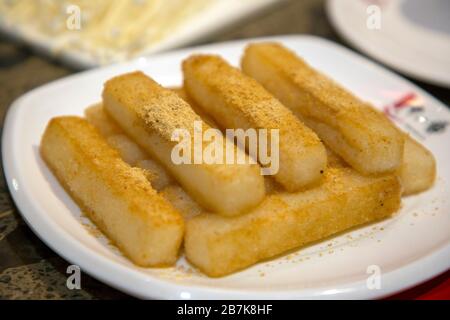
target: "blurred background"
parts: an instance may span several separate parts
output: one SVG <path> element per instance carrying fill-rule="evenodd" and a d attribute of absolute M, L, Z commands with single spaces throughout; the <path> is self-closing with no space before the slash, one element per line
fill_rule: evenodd
<path fill-rule="evenodd" d="M 450 0 L 198 0 L 0 0 L 0 115 L 2 123 L 9 105 L 22 94 L 42 84 L 87 69 L 193 45 L 264 36 L 294 34 L 318 36 L 338 43 L 381 63 L 412 81 L 448 105 L 450 104 L 450 9 Z M 0 180 L 0 298 L 91 299 L 127 298 L 128 297 L 87 276 L 83 276 L 83 290 L 70 291 L 66 287 L 66 268 L 68 263 L 47 248 L 28 228 L 17 213 L 2 176 Z M 402 297 L 415 298 L 425 295 L 444 282 L 448 283 L 448 274 L 411 291 L 404 293 Z"/>

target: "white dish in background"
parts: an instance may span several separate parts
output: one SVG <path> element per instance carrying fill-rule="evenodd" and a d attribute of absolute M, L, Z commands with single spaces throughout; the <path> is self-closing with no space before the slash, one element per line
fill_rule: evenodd
<path fill-rule="evenodd" d="M 374 298 L 386 296 L 420 283 L 450 268 L 450 204 L 449 200 L 450 152 L 448 145 L 450 134 L 445 122 L 450 122 L 450 113 L 444 105 L 413 84 L 378 65 L 334 43 L 308 36 L 282 36 L 217 44 L 187 49 L 84 72 L 56 81 L 29 92 L 13 103 L 7 115 L 2 140 L 4 169 L 11 193 L 22 215 L 32 229 L 45 243 L 70 262 L 79 265 L 84 272 L 126 293 L 143 298 L 194 299 L 237 299 L 344 298 Z M 417 94 L 416 99 L 410 102 L 415 108 L 388 108 L 401 122 L 402 127 L 409 130 L 435 154 L 438 166 L 438 178 L 435 186 L 427 192 L 404 199 L 402 209 L 392 218 L 361 228 L 355 229 L 273 260 L 263 262 L 245 270 L 226 277 L 213 279 L 198 273 L 182 257 L 175 268 L 161 269 L 145 269 L 134 265 L 94 232 L 90 232 L 92 225 L 87 219 L 80 216 L 80 210 L 62 188 L 43 162 L 38 152 L 41 135 L 50 118 L 60 115 L 81 115 L 87 106 L 99 100 L 104 81 L 117 74 L 139 69 L 150 75 L 165 86 L 181 85 L 180 62 L 190 54 L 200 52 L 220 54 L 236 66 L 247 42 L 261 40 L 279 41 L 299 54 L 314 66 L 327 74 L 361 97 L 374 103 L 377 107 L 388 106 L 409 93 Z M 377 265 L 381 271 L 381 289 L 369 290 L 366 285 L 368 266 Z"/>
<path fill-rule="evenodd" d="M 140 52 L 138 56 L 143 56 L 180 47 L 197 42 L 201 41 L 218 33 L 222 30 L 231 27 L 242 20 L 258 13 L 282 2 L 284 0 L 208 0 L 212 2 L 206 9 L 194 15 L 181 24 L 180 27 L 159 41 Z M 0 15 L 0 31 L 14 38 L 24 42 L 30 45 L 35 49 L 45 54 L 58 59 L 76 68 L 84 69 L 96 67 L 114 62 L 120 62 L 124 60 L 119 51 L 116 55 L 111 55 L 110 60 L 106 62 L 101 59 L 97 53 L 84 51 L 71 47 L 62 47 L 61 42 L 59 37 L 41 33 L 38 29 L 24 23 L 18 25 L 8 19 L 8 17 Z M 65 11 L 60 13 L 67 19 Z"/>
<path fill-rule="evenodd" d="M 356 0 L 352 1 L 340 0 L 328 0 L 327 9 L 331 22 L 342 36 L 358 49 L 404 74 L 419 80 L 450 88 L 450 1 L 444 0 Z M 371 5 L 378 5 L 381 10 L 381 29 L 368 29 L 366 22 L 370 14 L 366 10 Z"/>

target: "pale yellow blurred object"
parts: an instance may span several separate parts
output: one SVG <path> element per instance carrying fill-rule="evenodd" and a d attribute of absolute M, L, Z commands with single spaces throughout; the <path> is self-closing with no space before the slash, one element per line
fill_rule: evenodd
<path fill-rule="evenodd" d="M 80 49 L 94 56 L 99 60 L 105 62 L 111 62 L 111 57 L 120 57 L 120 60 L 128 59 L 149 48 L 180 28 L 185 23 L 212 4 L 212 0 L 94 0 L 0 0 L 0 18 L 21 29 L 39 33 L 57 42 L 55 50 L 68 49 Z M 80 13 L 80 28 L 72 29 L 73 20 L 70 16 Z"/>

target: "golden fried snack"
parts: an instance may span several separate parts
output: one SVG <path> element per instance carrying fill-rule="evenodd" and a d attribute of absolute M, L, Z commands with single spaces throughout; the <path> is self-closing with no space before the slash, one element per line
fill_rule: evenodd
<path fill-rule="evenodd" d="M 115 134 L 107 137 L 108 144 L 118 151 L 120 155 L 124 161 L 132 166 L 137 166 L 137 164 L 144 160 L 148 158 L 148 155 L 135 143 L 129 137 L 124 134 Z"/>
<path fill-rule="evenodd" d="M 436 163 L 433 154 L 419 143 L 409 136 L 405 134 L 405 141 L 403 162 L 399 170 L 399 175 L 403 188 L 403 195 L 409 195 L 421 192 L 430 188 L 434 183 L 436 176 Z"/>
<path fill-rule="evenodd" d="M 116 150 L 110 147 L 105 140 L 92 125 L 82 118 L 68 116 L 64 117 L 53 118 L 48 125 L 42 138 L 40 150 L 44 160 L 66 190 L 89 217 L 135 264 L 142 266 L 161 266 L 170 265 L 176 262 L 183 236 L 184 226 L 183 218 L 163 197 L 159 196 L 149 183 L 140 169 L 132 168 L 122 160 Z"/>
<path fill-rule="evenodd" d="M 84 113 L 86 120 L 98 129 L 102 136 L 107 137 L 118 134 L 123 134 L 123 130 L 105 113 L 103 108 L 102 103 L 98 103 L 91 106 L 85 109 Z"/>
<path fill-rule="evenodd" d="M 160 193 L 163 197 L 169 201 L 182 215 L 185 220 L 189 219 L 205 211 L 204 209 L 187 194 L 178 184 L 172 184 L 165 187 Z"/>
<path fill-rule="evenodd" d="M 260 173 L 259 165 L 248 163 L 244 164 L 208 163 L 201 161 L 195 164 L 175 163 L 171 157 L 172 151 L 178 142 L 172 140 L 172 136 L 176 129 L 185 129 L 194 140 L 194 122 L 200 123 L 202 131 L 210 129 L 183 99 L 169 89 L 165 89 L 141 72 L 135 72 L 113 78 L 106 83 L 103 93 L 103 104 L 106 111 L 122 128 L 131 137 L 150 154 L 161 163 L 193 198 L 211 211 L 218 212 L 225 215 L 234 215 L 242 213 L 260 203 L 265 196 L 264 180 Z M 243 151 L 233 145 L 234 152 L 247 157 Z M 193 157 L 195 152 L 191 152 L 192 159 L 191 163 L 195 163 Z M 223 155 L 227 154 L 223 143 Z M 191 141 L 191 146 L 195 146 L 195 141 Z M 251 192 L 242 192 L 242 190 L 251 190 Z"/>
<path fill-rule="evenodd" d="M 323 141 L 353 167 L 360 172 L 367 174 L 373 173 L 392 172 L 399 168 L 402 161 L 404 142 L 404 137 L 384 115 L 367 103 L 363 102 L 333 81 L 314 69 L 288 49 L 276 43 L 260 43 L 247 46 L 242 61 L 242 68 L 245 73 L 258 81 L 318 134 Z"/>
<path fill-rule="evenodd" d="M 275 129 L 279 129 L 279 170 L 274 177 L 280 184 L 290 191 L 296 191 L 319 181 L 326 167 L 326 150 L 315 133 L 303 124 L 284 106 L 253 79 L 245 75 L 218 56 L 210 55 L 197 55 L 189 58 L 183 62 L 184 88 L 200 107 L 218 123 L 224 129 Z M 269 142 L 268 151 L 272 152 Z M 263 165 L 258 155 L 258 161 Z"/>
<path fill-rule="evenodd" d="M 149 175 L 148 178 L 152 185 L 156 190 L 160 191 L 174 182 L 168 172 L 156 161 L 149 158 L 144 160 L 139 161 L 136 165 L 137 167 L 142 169 Z"/>
<path fill-rule="evenodd" d="M 282 192 L 267 196 L 262 204 L 247 214 L 236 217 L 225 217 L 209 214 L 201 214 L 186 222 L 185 251 L 189 261 L 209 276 L 217 277 L 226 275 L 252 265 L 258 262 L 278 255 L 290 250 L 327 237 L 353 227 L 388 217 L 400 207 L 401 187 L 397 177 L 393 174 L 377 177 L 362 176 L 351 168 L 337 167 L 327 169 L 324 176 L 324 183 L 320 186 L 303 192 L 295 193 Z"/>

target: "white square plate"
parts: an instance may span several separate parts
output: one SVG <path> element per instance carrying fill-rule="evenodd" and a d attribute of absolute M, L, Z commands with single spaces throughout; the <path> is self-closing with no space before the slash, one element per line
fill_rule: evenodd
<path fill-rule="evenodd" d="M 450 113 L 445 106 L 416 86 L 389 71 L 342 47 L 322 39 L 304 36 L 284 36 L 216 44 L 173 52 L 81 73 L 47 84 L 24 95 L 11 106 L 6 119 L 3 136 L 3 160 L 7 181 L 13 197 L 24 218 L 37 235 L 49 246 L 69 261 L 80 266 L 83 271 L 120 290 L 141 298 L 197 299 L 234 298 L 258 299 L 263 298 L 373 298 L 389 295 L 417 284 L 447 270 L 450 266 L 450 205 L 449 201 L 450 161 L 450 132 L 446 126 L 450 119 Z M 180 62 L 191 53 L 218 53 L 237 66 L 246 43 L 262 40 L 279 41 L 296 52 L 314 66 L 339 82 L 357 95 L 379 107 L 386 107 L 404 129 L 409 131 L 434 153 L 438 166 L 438 178 L 434 187 L 425 193 L 405 198 L 401 211 L 389 219 L 344 233 L 270 261 L 263 262 L 245 270 L 222 278 L 212 279 L 198 273 L 182 257 L 176 267 L 165 269 L 146 269 L 135 266 L 107 243 L 106 239 L 92 231 L 92 226 L 46 167 L 38 152 L 41 135 L 50 118 L 61 115 L 82 115 L 84 108 L 100 100 L 103 83 L 112 76 L 137 69 L 142 70 L 166 86 L 181 85 Z M 366 283 L 374 270 L 382 272 L 380 289 L 370 289 Z M 395 101 L 411 94 L 416 95 L 402 108 L 395 107 Z"/>

